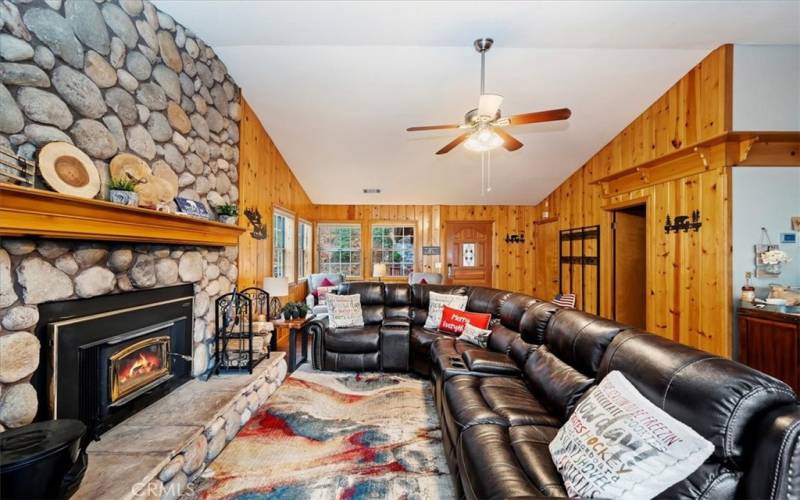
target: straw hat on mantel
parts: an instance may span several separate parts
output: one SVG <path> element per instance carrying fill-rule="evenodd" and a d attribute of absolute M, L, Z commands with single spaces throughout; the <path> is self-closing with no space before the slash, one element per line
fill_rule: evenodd
<path fill-rule="evenodd" d="M 151 175 L 151 171 L 150 167 L 144 160 L 137 156 L 129 153 L 120 153 L 111 160 L 109 167 L 110 175 L 112 179 L 127 179 L 137 183 L 143 182 L 147 177 Z"/>
<path fill-rule="evenodd" d="M 78 148 L 66 142 L 52 142 L 45 145 L 39 152 L 38 161 L 40 173 L 47 183 L 57 192 L 85 198 L 94 198 L 100 190 L 100 179 L 98 171 L 90 158 Z"/>

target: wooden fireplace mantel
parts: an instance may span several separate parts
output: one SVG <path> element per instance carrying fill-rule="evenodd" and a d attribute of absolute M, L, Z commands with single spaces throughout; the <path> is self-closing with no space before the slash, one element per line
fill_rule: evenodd
<path fill-rule="evenodd" d="M 88 199 L 4 183 L 0 183 L 0 236 L 35 236 L 70 239 L 180 244 L 212 246 L 230 246 L 238 244 L 240 234 L 246 229 L 241 227 L 140 208 L 123 206 L 100 200 Z"/>

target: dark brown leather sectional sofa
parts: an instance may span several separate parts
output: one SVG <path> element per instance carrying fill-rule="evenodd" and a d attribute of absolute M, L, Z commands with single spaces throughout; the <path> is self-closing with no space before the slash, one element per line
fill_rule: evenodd
<path fill-rule="evenodd" d="M 547 447 L 583 395 L 611 371 L 620 371 L 648 399 L 716 445 L 714 453 L 697 471 L 661 494 L 658 498 L 695 499 L 779 499 L 800 498 L 800 402 L 786 384 L 741 364 L 615 322 L 575 310 L 564 309 L 529 296 L 489 288 L 434 285 L 413 285 L 360 282 L 340 284 L 338 294 L 361 294 L 364 328 L 330 329 L 325 320 L 314 323 L 313 368 L 324 370 L 363 371 L 407 371 L 432 379 L 437 410 L 442 423 L 444 446 L 458 496 L 479 499 L 568 496 Z M 430 291 L 468 295 L 468 311 L 491 313 L 495 319 L 487 350 L 438 332 L 424 329 Z"/>

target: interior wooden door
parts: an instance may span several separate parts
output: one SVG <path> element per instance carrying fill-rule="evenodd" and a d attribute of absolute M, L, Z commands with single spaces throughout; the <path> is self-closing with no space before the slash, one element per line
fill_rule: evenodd
<path fill-rule="evenodd" d="M 492 249 L 493 235 L 492 222 L 447 222 L 445 226 L 446 240 L 446 277 L 447 283 L 492 287 L 493 255 Z"/>
<path fill-rule="evenodd" d="M 644 329 L 646 325 L 646 222 L 645 205 L 616 211 L 614 215 L 614 314 L 616 320 L 622 323 Z"/>

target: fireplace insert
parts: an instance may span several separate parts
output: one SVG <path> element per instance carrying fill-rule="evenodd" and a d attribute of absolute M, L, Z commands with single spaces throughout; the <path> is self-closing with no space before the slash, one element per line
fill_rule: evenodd
<path fill-rule="evenodd" d="M 78 418 L 87 425 L 86 440 L 99 437 L 102 433 L 170 392 L 191 378 L 192 366 L 193 288 L 190 284 L 171 287 L 77 300 L 48 303 L 41 306 L 37 333 L 43 345 L 41 364 L 34 379 L 40 399 L 38 419 Z"/>

